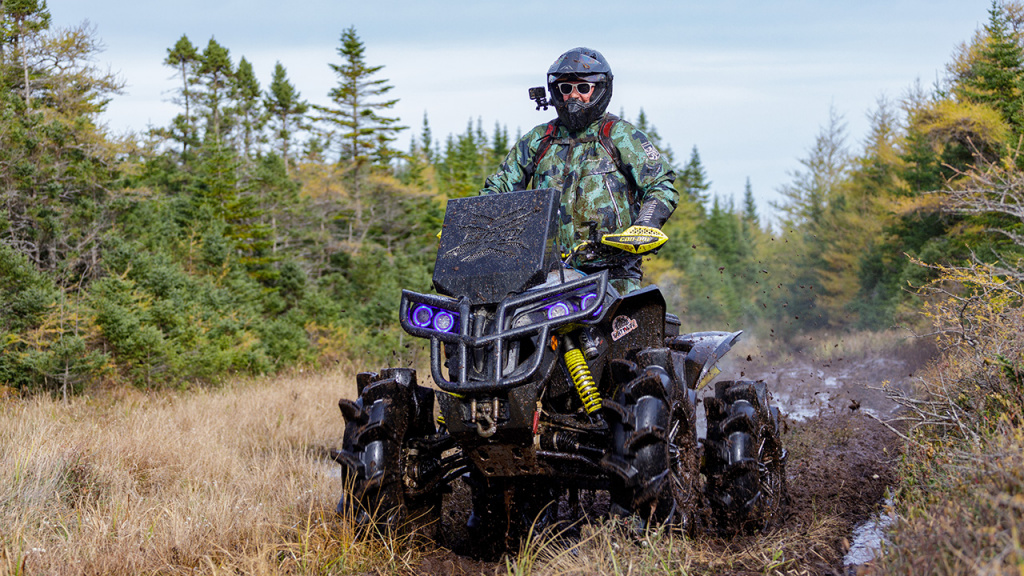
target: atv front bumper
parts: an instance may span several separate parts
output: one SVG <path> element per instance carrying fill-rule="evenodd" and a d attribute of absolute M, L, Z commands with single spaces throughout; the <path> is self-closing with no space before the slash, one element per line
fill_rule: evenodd
<path fill-rule="evenodd" d="M 434 380 L 443 391 L 455 393 L 492 393 L 510 389 L 531 379 L 540 367 L 552 335 L 573 325 L 597 323 L 602 317 L 608 286 L 608 272 L 602 272 L 506 298 L 495 305 L 472 305 L 468 298 L 455 299 L 403 290 L 400 309 L 401 326 L 411 335 L 431 339 L 431 371 Z M 512 357 L 513 345 L 524 340 L 533 340 L 535 348 L 530 356 L 522 360 Z M 444 359 L 442 343 L 448 345 L 448 352 L 456 359 L 457 370 L 446 379 L 441 370 Z M 471 350 L 479 360 L 481 354 L 490 356 L 490 360 L 483 363 L 486 368 L 482 370 L 471 369 Z M 429 323 L 423 320 L 429 315 L 433 318 L 443 317 L 444 322 Z M 554 314 L 548 310 L 558 307 Z M 450 330 L 441 329 L 450 324 Z"/>

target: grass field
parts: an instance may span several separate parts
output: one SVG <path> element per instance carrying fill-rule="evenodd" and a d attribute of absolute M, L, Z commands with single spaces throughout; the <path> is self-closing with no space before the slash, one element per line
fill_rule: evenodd
<path fill-rule="evenodd" d="M 569 546 L 555 534 L 538 534 L 513 558 L 494 563 L 472 561 L 434 544 L 356 534 L 351 521 L 333 512 L 344 485 L 327 451 L 339 443 L 344 424 L 335 403 L 340 396 L 354 397 L 353 377 L 335 371 L 235 382 L 218 388 L 146 393 L 131 389 L 95 391 L 66 403 L 45 397 L 0 399 L 0 574 L 680 574 L 819 573 L 841 563 L 843 542 L 854 522 L 866 516 L 876 498 L 856 477 L 838 487 L 835 481 L 850 465 L 821 458 L 819 450 L 836 448 L 831 429 L 817 425 L 794 426 L 784 440 L 791 449 L 791 490 L 794 500 L 784 526 L 767 534 L 731 539 L 703 536 L 693 539 L 663 531 L 639 539 L 613 523 L 599 522 L 585 527 Z M 849 438 L 859 435 L 872 443 L 878 432 L 843 432 L 847 454 L 869 465 L 879 457 L 873 443 L 855 450 Z M 848 419 L 839 423 L 846 430 L 863 429 L 865 421 Z"/>
<path fill-rule="evenodd" d="M 215 390 L 147 394 L 131 390 L 104 392 L 65 403 L 47 398 L 10 399 L 0 404 L 0 574 L 291 573 L 349 572 L 372 566 L 400 568 L 404 552 L 390 552 L 380 540 L 356 541 L 348 524 L 332 513 L 343 483 L 324 462 L 326 451 L 342 433 L 342 421 L 334 403 L 353 379 L 336 374 L 306 375 L 261 382 L 240 382 Z"/>

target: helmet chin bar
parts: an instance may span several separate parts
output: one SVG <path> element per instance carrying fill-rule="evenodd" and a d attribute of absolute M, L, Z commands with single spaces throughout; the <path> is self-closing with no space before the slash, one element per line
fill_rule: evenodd
<path fill-rule="evenodd" d="M 587 106 L 582 100 L 576 99 L 570 99 L 565 102 L 565 106 L 567 110 L 570 114 L 578 114 L 582 112 Z"/>
<path fill-rule="evenodd" d="M 559 93 L 555 98 L 554 103 L 560 122 L 571 132 L 580 132 L 595 121 L 602 117 L 610 99 L 610 87 L 599 83 L 593 93 L 589 103 L 575 98 L 564 99 Z"/>
<path fill-rule="evenodd" d="M 592 122 L 589 120 L 588 105 L 577 99 L 570 99 L 564 103 L 563 107 L 559 111 L 559 116 L 565 126 L 572 132 L 578 132 L 582 130 Z"/>

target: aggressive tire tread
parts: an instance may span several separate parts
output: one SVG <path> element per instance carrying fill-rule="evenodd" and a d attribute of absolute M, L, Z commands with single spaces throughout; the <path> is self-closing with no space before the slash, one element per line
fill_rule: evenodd
<path fill-rule="evenodd" d="M 376 525 L 378 529 L 397 530 L 421 529 L 425 532 L 435 530 L 440 511 L 440 494 L 414 499 L 406 494 L 407 445 L 433 433 L 433 393 L 416 385 L 414 370 L 409 369 L 384 369 L 380 373 L 366 372 L 357 375 L 357 385 L 360 395 L 356 401 L 339 400 L 339 408 L 346 422 L 342 448 L 334 457 L 341 465 L 352 489 L 342 496 L 337 507 L 339 513 L 351 513 L 360 526 Z"/>
<path fill-rule="evenodd" d="M 717 384 L 715 396 L 704 400 L 707 417 L 707 438 L 705 446 L 705 474 L 707 478 L 707 495 L 719 532 L 727 534 L 765 530 L 781 516 L 781 508 L 786 498 L 785 481 L 785 454 L 779 436 L 778 409 L 770 405 L 766 385 L 762 382 L 738 381 L 724 381 Z"/>
<path fill-rule="evenodd" d="M 636 368 L 628 372 L 622 369 L 616 377 L 630 378 L 621 387 L 616 400 L 606 402 L 605 416 L 612 430 L 613 443 L 612 450 L 601 462 L 613 479 L 612 492 L 612 514 L 637 517 L 643 527 L 666 523 L 691 531 L 694 517 L 698 511 L 693 502 L 702 500 L 699 485 L 699 459 L 694 426 L 693 409 L 688 390 L 675 374 L 670 353 L 667 349 L 646 349 L 638 352 Z"/>

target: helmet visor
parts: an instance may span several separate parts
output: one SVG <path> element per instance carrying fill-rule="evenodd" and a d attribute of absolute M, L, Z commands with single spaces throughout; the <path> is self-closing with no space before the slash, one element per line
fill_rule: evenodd
<path fill-rule="evenodd" d="M 592 83 L 605 82 L 609 78 L 604 74 L 576 75 L 562 75 L 548 74 L 548 83 L 552 84 L 560 82 L 587 82 Z"/>

